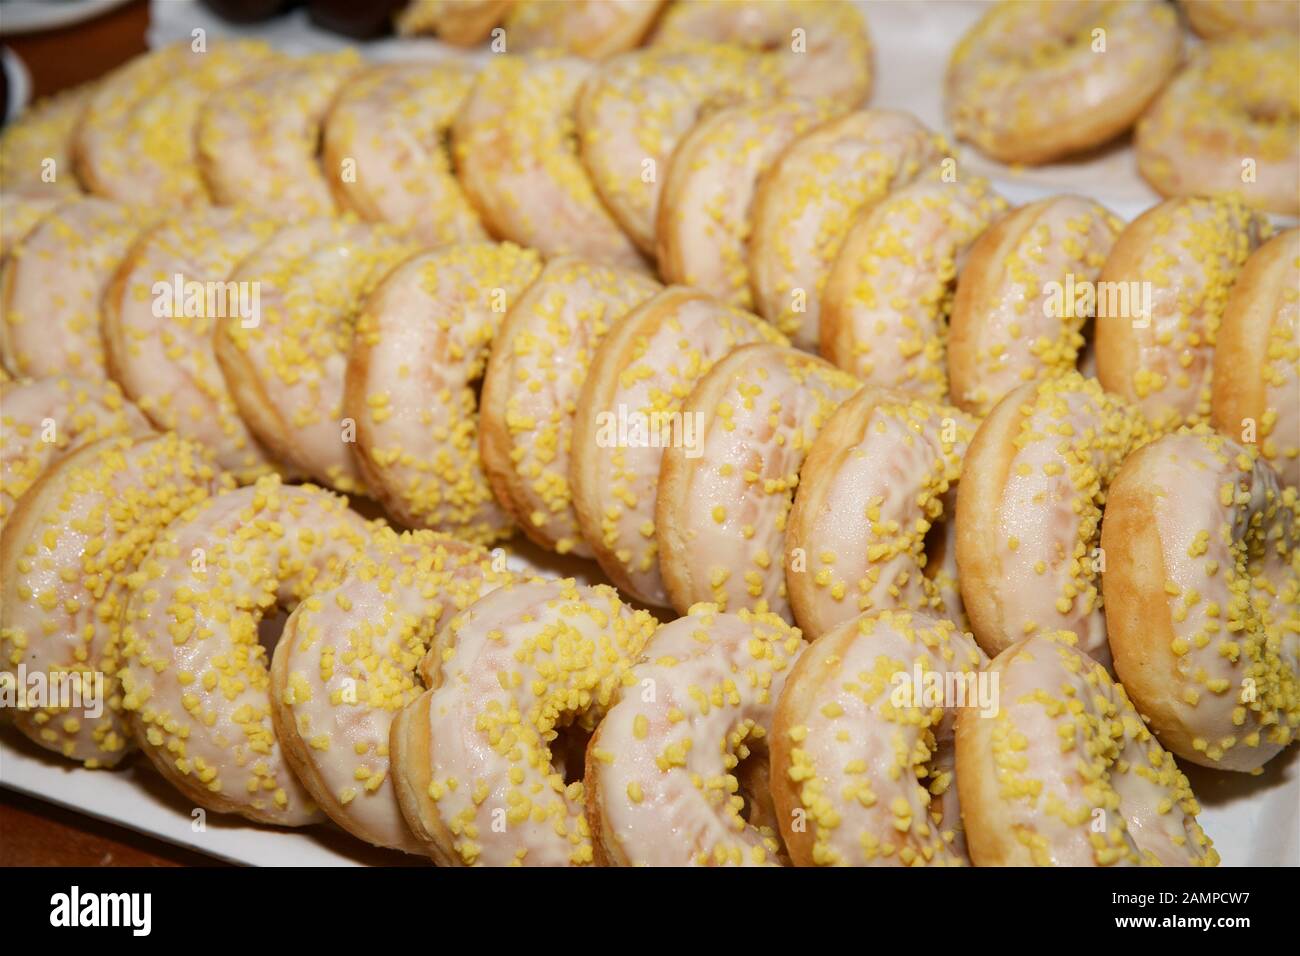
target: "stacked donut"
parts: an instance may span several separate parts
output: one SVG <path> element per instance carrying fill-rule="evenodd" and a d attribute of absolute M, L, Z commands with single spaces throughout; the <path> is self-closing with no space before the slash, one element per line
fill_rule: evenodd
<path fill-rule="evenodd" d="M 23 666 L 103 689 L 106 707 L 28 706 L 13 723 L 37 744 L 91 766 L 115 766 L 137 748 L 196 805 L 286 827 L 329 820 L 363 840 L 453 864 L 628 864 L 1215 863 L 1189 784 L 1170 755 L 1224 770 L 1255 771 L 1289 744 L 1300 725 L 1300 555 L 1294 539 L 1300 466 L 1300 232 L 1280 233 L 1236 198 L 1168 200 L 1126 226 L 1093 201 L 1062 195 L 1015 209 L 959 167 L 942 139 L 907 114 L 861 108 L 871 85 L 866 30 L 838 4 L 756 7 L 774 37 L 807 28 L 807 58 L 698 42 L 734 38 L 704 5 L 676 4 L 660 20 L 653 46 L 593 63 L 553 52 L 496 57 L 477 77 L 451 66 L 366 67 L 348 55 L 292 60 L 253 45 L 160 50 L 7 134 L 0 360 L 7 371 L 0 507 L 0 657 L 8 680 Z M 547 551 L 593 559 L 616 588 L 528 575 L 487 549 L 518 531 Z M 338 492 L 372 498 L 397 527 L 360 516 Z M 288 615 L 273 654 L 258 639 L 274 608 Z M 645 604 L 683 615 L 661 625 Z M 843 56 L 862 70 L 817 68 Z"/>

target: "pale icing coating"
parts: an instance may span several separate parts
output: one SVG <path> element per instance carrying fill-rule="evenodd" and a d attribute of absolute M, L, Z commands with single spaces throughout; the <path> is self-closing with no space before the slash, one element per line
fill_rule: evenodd
<path fill-rule="evenodd" d="M 748 266 L 757 311 L 791 337 L 797 346 L 811 350 L 818 346 L 821 293 L 843 242 L 858 214 L 894 188 L 915 179 L 925 168 L 937 165 L 948 149 L 941 139 L 908 113 L 865 109 L 828 122 L 801 136 L 786 149 L 765 176 L 753 206 Z"/>
<path fill-rule="evenodd" d="M 0 261 L 18 243 L 47 215 L 57 209 L 62 201 L 57 193 L 38 194 L 34 193 L 0 193 Z M 6 181 L 0 176 L 0 182 Z"/>
<path fill-rule="evenodd" d="M 130 594 L 130 584 L 147 552 L 169 524 L 221 486 L 210 460 L 200 447 L 171 435 L 108 438 L 86 446 L 54 465 L 6 525 L 0 557 L 4 601 L 0 608 L 0 665 L 6 675 L 14 675 L 20 665 L 51 680 L 58 674 L 77 674 L 82 695 L 102 692 L 101 699 L 86 706 L 62 706 L 50 700 L 45 707 L 15 711 L 15 725 L 40 746 L 92 767 L 113 767 L 134 748 L 122 711 L 123 699 L 116 675 L 122 662 L 122 613 Z"/>
<path fill-rule="evenodd" d="M 967 689 L 988 660 L 973 640 L 948 620 L 923 612 L 883 611 L 847 621 L 814 642 L 786 681 L 773 730 L 772 777 L 780 775 L 789 804 L 778 796 L 778 818 L 788 843 L 799 846 L 798 864 L 824 866 L 911 866 L 968 864 L 954 769 L 954 722 L 960 709 L 980 706 L 975 699 L 927 701 L 926 685 L 914 686 L 916 673 L 923 681 L 959 679 Z M 793 831 L 797 817 L 805 829 Z"/>
<path fill-rule="evenodd" d="M 74 130 L 94 89 L 94 84 L 85 84 L 35 102 L 6 124 L 0 136 L 0 180 L 5 191 L 34 197 L 69 198 L 81 192 L 82 188 L 75 175 L 71 147 Z M 12 228 L 11 220 L 5 218 L 5 232 Z"/>
<path fill-rule="evenodd" d="M 722 611 L 762 610 L 792 621 L 786 582 L 787 520 L 799 481 L 799 470 L 812 443 L 837 406 L 860 388 L 855 378 L 821 359 L 790 347 L 766 343 L 739 347 L 717 363 L 697 385 L 683 406 L 683 415 L 701 415 L 702 441 L 697 450 L 676 446 L 666 450 L 661 468 L 655 520 L 661 544 L 660 563 L 674 606 L 681 614 L 698 602 L 709 601 Z"/>
<path fill-rule="evenodd" d="M 138 743 L 165 777 L 203 807 L 277 825 L 298 826 L 320 821 L 321 815 L 287 765 L 272 725 L 267 653 L 257 635 L 262 616 L 278 605 L 286 610 L 337 583 L 350 556 L 366 546 L 373 533 L 367 522 L 347 508 L 347 500 L 310 485 L 285 487 L 274 474 L 250 486 L 211 498 L 166 528 L 136 572 L 125 579 L 130 591 L 123 618 L 123 707 L 130 712 Z"/>
<path fill-rule="evenodd" d="M 369 298 L 358 322 L 348 368 L 346 412 L 357 424 L 357 458 L 371 490 L 396 519 L 410 526 L 447 531 L 479 544 L 509 536 L 512 526 L 504 510 L 493 500 L 478 450 L 478 401 L 474 385 L 482 377 L 494 336 L 507 310 L 542 269 L 538 254 L 509 243 L 475 243 L 419 254 L 392 271 Z"/>
<path fill-rule="evenodd" d="M 513 0 L 503 23 L 511 52 L 525 52 L 546 49 L 559 50 L 589 59 L 600 59 L 635 48 L 655 21 L 665 0 L 569 0 L 561 5 L 545 0 Z"/>
<path fill-rule="evenodd" d="M 598 821 L 600 846 L 605 863 L 644 866 L 730 866 L 781 865 L 785 862 L 768 787 L 768 745 L 779 696 L 792 666 L 805 647 L 799 632 L 771 613 L 721 613 L 715 605 L 697 603 L 687 615 L 657 629 L 630 673 L 618 701 L 603 718 L 589 747 L 587 790 L 589 820 Z"/>

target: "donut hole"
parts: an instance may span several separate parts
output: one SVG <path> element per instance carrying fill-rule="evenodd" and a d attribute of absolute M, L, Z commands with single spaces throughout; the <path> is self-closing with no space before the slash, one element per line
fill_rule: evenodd
<path fill-rule="evenodd" d="M 576 722 L 565 723 L 555 728 L 557 736 L 550 742 L 551 765 L 555 772 L 562 777 L 566 786 L 584 780 L 585 772 L 585 756 L 588 744 L 593 734 L 593 729 L 587 728 Z"/>
<path fill-rule="evenodd" d="M 744 802 L 740 814 L 748 825 L 758 828 L 767 828 L 777 832 L 777 819 L 775 807 L 771 797 L 769 752 L 766 746 L 750 738 L 737 755 L 741 758 L 732 772 L 739 785 L 738 794 Z"/>
<path fill-rule="evenodd" d="M 289 616 L 289 612 L 279 605 L 275 605 L 259 620 L 257 627 L 259 644 L 263 647 L 269 660 L 272 656 Z"/>

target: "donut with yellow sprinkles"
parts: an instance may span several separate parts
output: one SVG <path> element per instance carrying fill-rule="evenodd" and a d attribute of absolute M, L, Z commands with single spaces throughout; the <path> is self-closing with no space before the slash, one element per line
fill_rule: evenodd
<path fill-rule="evenodd" d="M 947 347 L 948 382 L 952 403 L 973 414 L 986 415 L 1007 392 L 1029 381 L 1079 367 L 1086 348 L 1083 328 L 1097 313 L 1096 282 L 1123 223 L 1094 200 L 1063 194 L 1018 207 L 989 228 L 973 243 L 960 271 L 951 313 Z"/>
<path fill-rule="evenodd" d="M 986 672 L 998 682 L 1000 704 L 991 716 L 974 707 L 959 710 L 956 726 L 956 779 L 970 857 L 976 866 L 1216 866 L 1220 857 L 1196 819 L 1200 809 L 1184 773 L 1149 731 L 1121 684 L 1114 683 L 1104 667 L 1074 647 L 1072 635 L 1041 633 L 1010 645 L 991 662 Z"/>
<path fill-rule="evenodd" d="M 713 604 L 696 604 L 687 615 L 657 629 L 630 673 L 618 701 L 600 722 L 588 748 L 586 762 L 587 817 L 594 831 L 597 860 L 604 865 L 673 866 L 723 866 L 782 865 L 787 863 L 777 830 L 777 816 L 769 789 L 769 744 L 778 701 L 792 666 L 806 647 L 798 631 L 772 613 L 723 613 Z"/>
<path fill-rule="evenodd" d="M 994 656 L 1021 638 L 1040 632 L 1067 631 L 1077 636 L 1079 649 L 1105 665 L 1110 663 L 1100 587 L 1107 555 L 1100 547 L 1102 512 L 1108 488 L 1126 457 L 1153 437 L 1145 417 L 1117 396 L 1103 392 L 1097 382 L 1072 371 L 1059 377 L 1025 385 L 1008 394 L 978 427 L 965 458 L 956 511 L 956 552 L 961 594 L 974 634 L 985 651 Z"/>
<path fill-rule="evenodd" d="M 692 448 L 681 442 L 665 449 L 660 467 L 655 512 L 661 572 L 674 608 L 683 614 L 696 603 L 708 601 L 722 611 L 763 610 L 792 621 L 786 582 L 787 522 L 801 467 L 812 442 L 840 403 L 857 391 L 860 383 L 828 362 L 788 346 L 756 343 L 735 348 L 697 382 L 682 407 L 682 415 L 698 421 L 699 439 Z"/>
<path fill-rule="evenodd" d="M 271 685 L 266 650 L 259 641 L 258 623 L 277 606 L 289 612 L 304 599 L 338 584 L 348 559 L 367 546 L 375 531 L 339 497 L 310 485 L 286 487 L 272 474 L 249 486 L 213 497 L 167 526 L 136 571 L 124 580 L 131 591 L 122 616 L 122 699 L 138 744 L 161 774 L 199 807 L 276 825 L 299 826 L 321 821 L 322 816 L 286 762 L 272 725 Z"/>
<path fill-rule="evenodd" d="M 961 708 L 979 708 L 977 672 L 988 662 L 978 645 L 949 621 L 924 612 L 883 611 L 850 619 L 816 640 L 796 663 L 781 692 L 772 727 L 771 787 L 784 842 L 797 866 L 892 866 L 963 865 L 968 863 L 955 774 L 954 723 Z M 960 688 L 965 698 L 929 693 L 934 686 Z"/>
<path fill-rule="evenodd" d="M 929 611 L 966 627 L 956 577 L 954 513 L 959 475 L 977 421 L 959 410 L 912 396 L 868 386 L 844 402 L 815 437 L 803 463 L 786 530 L 786 583 L 796 623 L 811 641 L 861 613 L 905 609 Z"/>
<path fill-rule="evenodd" d="M 1182 36 L 1176 12 L 1170 5 L 1139 0 L 1079 0 L 1063 4 L 1048 0 L 1020 0 L 993 6 L 959 41 L 949 61 L 944 87 L 948 117 L 958 138 L 976 145 L 982 152 L 1005 163 L 1043 163 L 1103 144 L 1132 126 L 1178 67 L 1182 53 Z"/>
<path fill-rule="evenodd" d="M 1107 498 L 1102 541 L 1110 563 L 1103 579 L 1107 621 L 1116 669 L 1130 696 L 1164 746 L 1191 763 L 1227 770 L 1255 771 L 1286 748 L 1300 731 L 1300 537 L 1296 488 L 1279 488 L 1276 471 L 1260 459 L 1257 448 L 1241 445 L 1200 426 L 1163 437 L 1126 460 Z"/>
<path fill-rule="evenodd" d="M 1216 342 L 1216 363 L 1223 372 L 1213 378 L 1211 417 L 1216 429 L 1240 441 L 1257 441 L 1262 457 L 1276 468 L 1284 485 L 1300 488 L 1300 229 L 1292 228 L 1269 240 L 1250 256 L 1232 287 Z"/>
<path fill-rule="evenodd" d="M 630 672 L 657 623 L 646 611 L 633 611 L 607 586 L 585 587 L 566 580 L 509 585 L 495 590 L 444 625 L 432 687 L 401 711 L 393 725 L 391 740 L 394 779 L 402 811 L 412 831 L 438 863 L 469 865 L 588 865 L 594 862 L 593 839 L 585 808 L 583 747 L 620 692 L 633 680 Z"/>
<path fill-rule="evenodd" d="M 1300 33 L 1300 19 L 1291 0 L 1178 0 L 1192 29 L 1200 36 L 1209 40 L 1218 40 L 1231 35 L 1267 36 L 1285 32 Z"/>
<path fill-rule="evenodd" d="M 454 173 L 444 141 L 474 79 L 468 67 L 448 63 L 410 63 L 381 66 L 367 70 L 343 85 L 324 119 L 321 164 L 340 207 L 351 210 L 364 220 L 389 224 L 421 242 L 434 246 L 485 239 L 486 233 Z"/>
<path fill-rule="evenodd" d="M 0 137 L 0 182 L 7 193 L 68 199 L 82 192 L 81 185 L 75 176 L 71 150 L 74 130 L 94 89 L 94 84 L 86 84 L 36 102 L 6 124 Z M 14 227 L 12 222 L 6 218 L 6 232 Z"/>
<path fill-rule="evenodd" d="M 539 274 L 541 263 L 538 254 L 509 243 L 475 243 L 419 254 L 392 271 L 369 298 L 361 315 L 348 358 L 345 413 L 357 426 L 356 458 L 372 494 L 403 524 L 449 532 L 475 543 L 486 544 L 508 536 L 513 529 L 507 514 L 494 500 L 479 455 L 478 397 L 473 384 L 482 378 L 494 337 L 508 309 Z"/>
<path fill-rule="evenodd" d="M 1101 287 L 1129 292 L 1119 298 L 1115 313 L 1099 317 L 1095 327 L 1096 374 L 1102 386 L 1135 404 L 1160 428 L 1172 428 L 1186 421 L 1203 421 L 1210 413 L 1215 344 L 1229 292 L 1248 256 L 1272 230 L 1267 218 L 1251 212 L 1236 197 L 1188 198 L 1169 200 L 1150 209 L 1129 224 L 1117 239 L 1099 279 Z"/>
<path fill-rule="evenodd" d="M 822 293 L 819 329 L 820 354 L 868 383 L 915 393 L 939 402 L 947 399 L 945 343 L 958 267 L 972 243 L 1008 205 L 979 178 L 948 184 L 934 175 L 899 188 L 862 213 L 843 241 Z"/>
<path fill-rule="evenodd" d="M 847 232 L 860 213 L 892 189 L 911 181 L 928 167 L 936 167 L 948 149 L 941 139 L 908 113 L 883 110 L 864 110 L 828 121 L 792 142 L 762 178 L 752 207 L 748 270 L 757 311 L 791 337 L 796 346 L 814 351 L 819 344 L 820 296 Z"/>
<path fill-rule="evenodd" d="M 284 756 L 315 801 L 336 824 L 368 843 L 419 854 L 423 849 L 407 829 L 390 781 L 389 737 L 393 716 L 423 691 L 416 670 L 439 623 L 511 578 L 510 572 L 495 572 L 491 557 L 485 550 L 427 530 L 403 535 L 382 528 L 368 548 L 352 558 L 339 585 L 303 599 L 287 620 L 274 654 L 271 669 L 272 719 Z"/>
<path fill-rule="evenodd" d="M 666 0 L 570 0 L 560 5 L 547 0 L 513 0 L 503 23 L 510 52 L 523 52 L 551 49 L 594 60 L 602 59 L 637 47 L 652 27 Z"/>
<path fill-rule="evenodd" d="M 591 558 L 592 551 L 580 534 L 569 478 L 575 409 L 597 345 L 615 323 L 662 288 L 656 282 L 638 273 L 567 256 L 551 260 L 536 280 L 517 299 L 494 338 L 480 395 L 480 453 L 494 496 L 531 540 L 554 552 Z"/>
<path fill-rule="evenodd" d="M 546 257 L 569 253 L 627 268 L 645 269 L 644 260 L 601 202 L 579 158 L 574 113 L 580 92 L 596 68 L 581 59 L 545 54 L 494 58 L 480 73 L 452 129 L 458 174 L 465 189 L 494 236 L 533 248 Z"/>
<path fill-rule="evenodd" d="M 715 363 L 737 346 L 754 342 L 788 344 L 776 329 L 757 317 L 726 306 L 696 290 L 671 286 L 632 311 L 603 339 L 594 357 L 576 409 L 572 444 L 571 485 L 580 528 L 602 568 L 621 590 L 648 604 L 665 607 L 671 602 L 660 570 L 655 523 L 656 491 L 665 448 L 675 443 L 695 443 L 702 439 L 692 418 L 682 416 L 681 407 L 694 385 Z"/>
<path fill-rule="evenodd" d="M 133 578 L 154 541 L 170 523 L 222 485 L 208 455 L 198 445 L 167 435 L 108 438 L 85 446 L 51 466 L 21 498 L 0 539 L 0 673 L 26 688 L 20 670 L 43 674 L 49 683 L 50 698 L 30 702 L 13 713 L 15 726 L 40 746 L 91 767 L 113 767 L 132 750 L 117 674 L 122 659 L 121 618 Z"/>

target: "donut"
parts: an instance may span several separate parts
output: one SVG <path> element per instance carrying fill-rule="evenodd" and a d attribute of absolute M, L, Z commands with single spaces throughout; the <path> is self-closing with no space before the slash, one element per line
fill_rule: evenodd
<path fill-rule="evenodd" d="M 1210 411 L 1214 347 L 1228 293 L 1249 253 L 1272 232 L 1267 219 L 1251 212 L 1236 197 L 1172 199 L 1159 204 L 1132 221 L 1117 238 L 1099 279 L 1099 288 L 1119 291 L 1105 314 L 1099 317 L 1094 328 L 1097 376 L 1103 386 L 1139 407 L 1160 429 L 1207 417 Z"/>
<path fill-rule="evenodd" d="M 139 435 L 152 431 L 149 422 L 113 382 L 85 381 L 61 376 L 4 383 L 0 388 L 0 528 L 8 520 L 17 502 L 52 464 L 92 442 L 123 435 Z"/>
<path fill-rule="evenodd" d="M 473 81 L 473 73 L 462 65 L 447 63 L 404 63 L 373 67 L 343 84 L 324 119 L 321 165 L 339 207 L 353 211 L 364 220 L 387 223 L 423 243 L 435 246 L 485 239 L 485 231 L 452 170 L 445 139 Z"/>
<path fill-rule="evenodd" d="M 987 660 L 977 645 L 949 620 L 924 612 L 886 610 L 850 618 L 814 641 L 792 669 L 779 696 L 771 733 L 771 789 L 784 842 L 796 866 L 884 866 L 965 865 L 968 860 L 954 775 L 954 724 L 960 710 L 979 707 L 977 673 Z M 927 685 L 933 681 L 964 696 L 931 700 Z"/>
<path fill-rule="evenodd" d="M 100 199 L 76 199 L 63 204 L 43 218 L 9 251 L 0 274 L 0 361 L 17 377 L 43 377 L 63 375 L 101 381 L 107 377 L 100 325 L 100 302 L 116 268 L 148 221 L 147 212 Z"/>
<path fill-rule="evenodd" d="M 481 43 L 501 20 L 515 0 L 414 0 L 395 16 L 395 26 L 398 33 L 404 36 L 435 34 L 441 41 L 455 46 L 468 47 Z"/>
<path fill-rule="evenodd" d="M 1300 33 L 1300 20 L 1294 3 L 1289 0 L 1179 0 L 1179 4 L 1192 28 L 1199 36 L 1213 41 L 1235 35 L 1268 36 L 1283 32 Z"/>
<path fill-rule="evenodd" d="M 176 43 L 132 59 L 97 83 L 73 132 L 72 151 L 76 175 L 89 192 L 121 202 L 145 206 L 206 204 L 206 191 L 198 169 L 194 133 L 199 112 L 208 96 L 274 63 L 274 54 L 264 42 L 232 39 L 196 51 L 191 43 Z"/>
<path fill-rule="evenodd" d="M 910 395 L 866 386 L 839 406 L 813 440 L 802 466 L 785 533 L 786 583 L 795 621 L 810 641 L 861 613 L 903 609 L 931 612 L 966 626 L 952 563 L 956 490 L 966 452 L 978 422 L 959 410 Z"/>
<path fill-rule="evenodd" d="M 662 182 L 677 144 L 706 110 L 737 102 L 752 102 L 779 94 L 780 88 L 773 69 L 759 57 L 734 47 L 697 43 L 691 46 L 650 48 L 617 55 L 605 61 L 587 81 L 578 100 L 576 119 L 582 159 L 598 194 L 629 238 L 647 255 L 655 252 L 655 224 Z"/>
<path fill-rule="evenodd" d="M 1135 140 L 1139 172 L 1163 196 L 1175 196 L 1235 193 L 1251 206 L 1292 217 L 1300 215 L 1300 96 L 1294 80 L 1300 68 L 1300 42 L 1294 34 L 1254 39 L 1241 37 L 1198 47 L 1187 68 L 1177 75 L 1138 123 Z M 1292 20 L 1296 20 L 1295 6 L 1290 6 Z"/>
<path fill-rule="evenodd" d="M 737 348 L 716 363 L 696 384 L 680 409 L 683 417 L 694 417 L 700 440 L 691 448 L 680 442 L 663 451 L 655 505 L 655 519 L 662 577 L 673 606 L 682 614 L 697 602 L 711 602 L 721 611 L 766 610 L 792 621 L 786 583 L 786 533 L 788 516 L 799 481 L 800 468 L 812 442 L 838 405 L 859 389 L 857 380 L 821 359 L 787 346 L 756 343 Z"/>
<path fill-rule="evenodd" d="M 58 208 L 62 201 L 56 194 L 28 194 L 4 193 L 0 196 L 0 263 L 14 246 L 21 242 L 31 230 L 48 214 Z"/>
<path fill-rule="evenodd" d="M 748 266 L 757 312 L 775 324 L 800 347 L 813 351 L 818 347 L 820 295 L 847 232 L 861 210 L 883 197 L 889 190 L 913 180 L 926 166 L 939 163 L 946 151 L 945 143 L 908 113 L 868 109 L 828 121 L 792 142 L 762 177 L 752 207 Z"/>
<path fill-rule="evenodd" d="M 267 653 L 258 636 L 259 622 L 277 606 L 290 613 L 297 604 L 336 585 L 349 558 L 366 547 L 373 529 L 340 498 L 311 485 L 283 486 L 277 475 L 267 475 L 254 484 L 210 498 L 166 527 L 128 583 L 130 590 L 122 615 L 122 701 L 138 744 L 162 776 L 198 807 L 280 826 L 299 826 L 321 821 L 323 817 L 289 767 L 273 728 Z"/>
<path fill-rule="evenodd" d="M 609 586 L 577 586 L 571 579 L 508 585 L 495 590 L 444 625 L 434 649 L 433 685 L 396 715 L 391 732 L 393 780 L 407 825 L 437 863 L 445 865 L 588 865 L 594 860 L 593 838 L 585 809 L 582 754 L 586 740 L 609 709 L 656 625 L 646 611 L 632 611 Z"/>
<path fill-rule="evenodd" d="M 1182 57 L 1182 37 L 1176 13 L 1169 5 L 1141 0 L 1080 0 L 1070 3 L 1024 0 L 993 6 L 958 42 L 949 61 L 944 86 L 946 113 L 957 138 L 971 143 L 987 156 L 1005 163 L 1041 164 L 1102 145 L 1132 126 L 1176 70 Z"/>
<path fill-rule="evenodd" d="M 953 404 L 975 415 L 986 415 L 1003 395 L 1023 383 L 1076 368 L 1085 349 L 1084 327 L 1096 313 L 1096 281 L 1123 223 L 1095 201 L 1077 196 L 1062 194 L 1016 208 L 987 229 L 973 242 L 962 266 L 952 304 L 947 345 L 948 388 Z"/>
<path fill-rule="evenodd" d="M 591 558 L 593 553 L 581 536 L 569 481 L 574 414 L 597 345 L 615 322 L 660 290 L 660 285 L 638 273 L 567 256 L 551 260 L 535 281 L 514 301 L 494 339 L 480 394 L 480 455 L 495 498 L 530 539 L 551 551 Z"/>
<path fill-rule="evenodd" d="M 1107 499 L 1102 541 L 1109 563 L 1103 579 L 1107 623 L 1117 672 L 1134 702 L 1163 746 L 1189 762 L 1225 770 L 1255 771 L 1295 740 L 1300 723 L 1300 555 L 1295 488 L 1280 489 L 1277 475 L 1252 446 L 1243 446 L 1202 426 L 1165 436 L 1129 457 L 1114 480 Z"/>
<path fill-rule="evenodd" d="M 676 442 L 699 441 L 703 436 L 694 431 L 694 420 L 679 413 L 694 384 L 721 358 L 738 345 L 754 342 L 787 343 L 773 327 L 754 316 L 725 306 L 703 293 L 682 287 L 670 287 L 634 309 L 605 336 L 595 353 L 576 408 L 571 446 L 571 487 L 580 529 L 601 567 L 620 590 L 647 604 L 665 607 L 671 602 L 660 570 L 655 525 L 656 488 L 665 447 Z"/>
<path fill-rule="evenodd" d="M 82 191 L 71 157 L 72 136 L 77 123 L 94 88 L 93 84 L 86 84 L 33 103 L 19 116 L 6 123 L 0 136 L 0 182 L 6 192 L 57 198 L 71 198 Z M 13 228 L 13 223 L 6 218 L 4 227 L 7 231 Z"/>
<path fill-rule="evenodd" d="M 680 46 L 703 41 L 734 44 L 762 53 L 771 62 L 785 89 L 791 94 L 832 103 L 844 109 L 855 109 L 870 96 L 874 55 L 868 28 L 860 12 L 851 5 L 831 0 L 694 0 L 672 5 L 663 16 L 652 39 L 655 45 Z"/>
<path fill-rule="evenodd" d="M 1020 639 L 1042 632 L 1068 631 L 1076 636 L 1079 650 L 1105 665 L 1110 663 L 1100 585 L 1106 561 L 1105 549 L 1098 550 L 1106 492 L 1124 459 L 1153 436 L 1147 422 L 1134 407 L 1101 389 L 1097 382 L 1072 371 L 1061 376 L 1018 387 L 1002 399 L 975 432 L 964 462 L 956 507 L 956 557 L 962 601 L 977 641 L 993 657 Z"/>
<path fill-rule="evenodd" d="M 970 857 L 976 866 L 1015 866 L 1218 865 L 1219 855 L 1195 819 L 1200 809 L 1185 775 L 1145 725 L 1121 684 L 1114 683 L 1104 667 L 1074 647 L 1070 635 L 1039 633 L 1011 644 L 989 663 L 987 674 L 997 679 L 1001 704 L 991 717 L 971 708 L 961 709 L 956 720 L 956 780 Z"/>
<path fill-rule="evenodd" d="M 509 579 L 509 572 L 494 572 L 490 555 L 481 549 L 426 530 L 402 535 L 383 528 L 367 548 L 352 558 L 339 584 L 304 599 L 289 616 L 276 647 L 270 671 L 273 726 L 287 762 L 317 804 L 340 827 L 367 843 L 421 854 L 423 850 L 406 826 L 390 782 L 389 737 L 393 716 L 423 689 L 415 672 L 440 621 Z"/>
<path fill-rule="evenodd" d="M 656 630 L 625 680 L 623 692 L 598 725 L 586 752 L 586 817 L 593 831 L 596 860 L 603 865 L 674 866 L 781 865 L 786 862 L 769 789 L 769 743 L 778 697 L 805 644 L 798 632 L 773 613 L 722 613 L 712 604 L 693 605 L 688 614 Z"/>
<path fill-rule="evenodd" d="M 505 510 L 494 501 L 479 455 L 478 404 L 474 383 L 481 380 L 495 333 L 508 309 L 541 271 L 539 255 L 508 243 L 480 243 L 449 247 L 412 257 L 384 279 L 365 304 L 347 360 L 344 411 L 356 425 L 356 461 L 370 491 L 399 523 L 449 532 L 470 542 L 487 544 L 508 536 L 514 529 Z"/>
<path fill-rule="evenodd" d="M 121 661 L 121 616 L 133 580 L 152 543 L 170 523 L 219 487 L 217 474 L 201 447 L 168 434 L 107 438 L 85 445 L 50 466 L 18 501 L 0 537 L 0 674 L 28 690 L 37 674 L 44 680 L 48 697 L 13 712 L 15 726 L 38 745 L 93 768 L 116 766 L 131 750 L 131 737 L 121 713 L 123 701 L 116 675 Z"/>
<path fill-rule="evenodd" d="M 215 323 L 215 353 L 240 416 L 273 458 L 338 491 L 362 492 L 362 473 L 352 452 L 357 422 L 350 410 L 344 410 L 345 374 L 355 326 L 366 296 L 395 265 L 416 251 L 381 228 L 337 220 L 316 220 L 282 229 L 245 259 L 228 280 L 259 290 L 260 319 L 255 322 L 229 320 Z"/>
<path fill-rule="evenodd" d="M 959 265 L 973 242 L 1008 205 L 980 179 L 948 183 L 929 177 L 897 189 L 863 212 L 846 235 L 821 293 L 820 353 L 835 364 L 858 375 L 864 382 L 914 393 L 938 401 L 947 400 L 946 345 L 948 319 Z"/>
<path fill-rule="evenodd" d="M 1300 230 L 1291 228 L 1263 244 L 1247 260 L 1231 290 L 1216 340 L 1215 359 L 1220 372 L 1214 376 L 1212 386 L 1211 421 L 1218 430 L 1241 441 L 1246 427 L 1253 427 L 1261 455 L 1276 468 L 1284 486 L 1300 487 L 1300 269 Z"/>
<path fill-rule="evenodd" d="M 323 123 L 336 94 L 359 73 L 361 58 L 352 50 L 302 57 L 260 71 L 209 96 L 201 107 L 195 131 L 199 168 L 212 200 L 219 205 L 247 204 L 272 217 L 288 220 L 333 215 L 338 208 L 329 185 L 330 179 L 318 163 Z"/>
<path fill-rule="evenodd" d="M 760 176 L 789 143 L 823 118 L 824 111 L 808 100 L 791 99 L 723 108 L 702 118 L 678 144 L 669 166 L 659 204 L 655 231 L 658 268 L 665 281 L 697 287 L 738 308 L 753 309 L 747 260 L 751 211 Z"/>
<path fill-rule="evenodd" d="M 504 25 L 510 52 L 523 52 L 551 49 L 593 60 L 597 60 L 636 48 L 646 36 L 664 4 L 664 0 L 570 0 L 566 3 L 556 4 L 547 0 L 515 0 L 505 17 Z"/>
<path fill-rule="evenodd" d="M 580 92 L 595 68 L 579 58 L 541 55 L 495 57 L 479 75 L 453 127 L 453 147 L 462 184 L 494 236 L 536 249 L 544 256 L 572 254 L 613 265 L 645 270 L 643 258 L 602 204 L 579 158 L 573 115 Z"/>
<path fill-rule="evenodd" d="M 109 372 L 159 429 L 172 430 L 211 449 L 218 465 L 245 482 L 266 471 L 273 464 L 240 416 L 214 354 L 214 329 L 219 323 L 253 321 L 260 306 L 260 289 L 255 299 L 224 283 L 239 263 L 277 230 L 270 221 L 246 212 L 210 207 L 169 219 L 147 231 L 129 248 L 102 299 L 101 328 Z"/>

